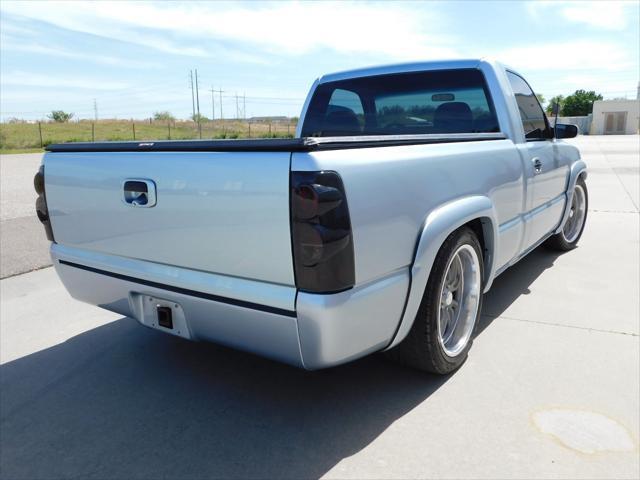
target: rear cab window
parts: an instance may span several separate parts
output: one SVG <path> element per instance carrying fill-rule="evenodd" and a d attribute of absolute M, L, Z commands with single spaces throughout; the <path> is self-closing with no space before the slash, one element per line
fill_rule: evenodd
<path fill-rule="evenodd" d="M 491 133 L 500 131 L 494 108 L 482 73 L 475 69 L 456 69 L 371 76 L 319 84 L 309 104 L 302 130 L 302 136 L 309 137 L 364 135 L 390 135 L 456 133 Z"/>

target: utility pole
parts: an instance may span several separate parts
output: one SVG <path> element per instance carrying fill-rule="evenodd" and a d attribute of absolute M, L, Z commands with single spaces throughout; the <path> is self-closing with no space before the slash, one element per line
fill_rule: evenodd
<path fill-rule="evenodd" d="M 225 132 L 225 128 L 223 112 L 222 93 L 224 93 L 224 91 L 220 89 L 215 91 L 212 87 L 212 95 L 214 91 L 215 92 L 219 93 L 220 118 L 222 122 L 223 129 L 223 133 Z"/>
<path fill-rule="evenodd" d="M 239 109 L 238 96 L 237 91 L 235 95 L 236 107 L 236 119 L 238 119 L 240 118 Z"/>
<path fill-rule="evenodd" d="M 192 120 L 196 121 L 195 120 L 196 118 L 195 115 L 195 104 L 194 89 L 193 76 L 193 72 L 194 71 L 190 70 L 190 85 L 192 96 Z"/>
<path fill-rule="evenodd" d="M 96 122 L 98 119 L 98 109 L 96 100 L 94 97 L 93 101 L 94 113 L 94 118 Z"/>
<path fill-rule="evenodd" d="M 215 119 L 215 102 L 214 95 L 215 91 L 213 87 L 212 85 L 210 90 L 212 97 L 212 123 Z"/>
<path fill-rule="evenodd" d="M 246 119 L 246 94 L 243 93 L 243 100 L 242 117 L 244 119 Z"/>
<path fill-rule="evenodd" d="M 197 68 L 195 71 L 196 99 L 198 124 L 199 138 L 202 138 L 201 119 L 199 100 L 198 76 Z"/>

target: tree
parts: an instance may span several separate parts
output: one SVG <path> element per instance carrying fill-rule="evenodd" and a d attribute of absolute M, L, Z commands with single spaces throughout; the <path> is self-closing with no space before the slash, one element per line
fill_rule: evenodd
<path fill-rule="evenodd" d="M 564 116 L 585 116 L 593 112 L 593 103 L 598 100 L 602 100 L 603 96 L 593 91 L 586 91 L 581 89 L 575 91 L 574 94 L 570 95 L 565 99 L 561 113 Z"/>
<path fill-rule="evenodd" d="M 168 111 L 157 111 L 159 112 L 154 112 L 153 117 L 154 121 L 174 121 L 175 117 Z"/>
<path fill-rule="evenodd" d="M 549 104 L 547 105 L 546 110 L 547 114 L 552 115 L 554 114 L 554 104 L 558 104 L 560 109 L 559 114 L 562 112 L 562 108 L 564 104 L 565 98 L 563 95 L 556 95 L 549 100 Z"/>
<path fill-rule="evenodd" d="M 52 111 L 49 115 L 46 116 L 52 120 L 59 123 L 64 123 L 69 121 L 74 115 L 73 113 L 68 113 L 61 110 L 54 110 L 56 111 Z"/>
<path fill-rule="evenodd" d="M 537 93 L 535 94 L 539 102 L 543 107 L 546 101 L 546 100 L 543 94 Z"/>
<path fill-rule="evenodd" d="M 190 117 L 192 121 L 196 122 L 200 121 L 201 122 L 206 122 L 210 120 L 205 116 L 201 114 L 197 114 L 197 113 Z"/>

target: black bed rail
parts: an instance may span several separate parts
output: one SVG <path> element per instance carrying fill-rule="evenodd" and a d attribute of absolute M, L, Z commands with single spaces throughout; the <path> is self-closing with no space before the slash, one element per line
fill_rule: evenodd
<path fill-rule="evenodd" d="M 83 142 L 52 144 L 46 147 L 46 151 L 51 152 L 237 152 L 304 152 L 308 151 L 412 145 L 495 140 L 501 140 L 507 137 L 502 133 L 456 133 L 450 134 L 353 136 L 330 137 L 313 137 L 286 139 L 250 139 L 228 140 L 202 140 L 103 142 Z"/>

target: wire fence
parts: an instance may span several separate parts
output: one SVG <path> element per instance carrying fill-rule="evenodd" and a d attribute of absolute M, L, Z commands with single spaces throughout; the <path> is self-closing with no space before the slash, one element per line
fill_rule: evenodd
<path fill-rule="evenodd" d="M 195 122 L 191 121 L 157 120 L 149 119 L 144 121 L 138 120 L 106 120 L 92 121 L 84 120 L 60 123 L 56 122 L 20 122 L 0 124 L 0 151 L 42 148 L 54 143 L 103 141 L 123 141 L 138 140 L 142 141 L 159 140 L 263 138 L 290 138 L 294 136 L 297 122 L 293 119 L 252 121 L 246 120 L 222 120 Z"/>

